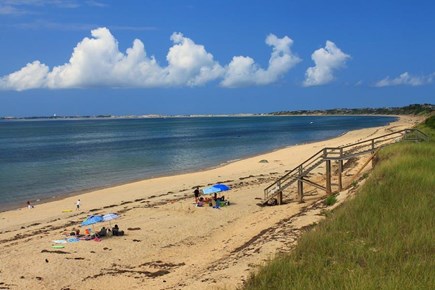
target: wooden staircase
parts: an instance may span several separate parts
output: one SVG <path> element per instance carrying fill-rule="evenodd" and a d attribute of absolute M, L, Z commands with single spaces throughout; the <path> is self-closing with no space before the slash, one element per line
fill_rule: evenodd
<path fill-rule="evenodd" d="M 282 204 L 284 191 L 297 182 L 299 202 L 303 202 L 303 184 L 305 183 L 331 194 L 332 190 L 332 182 L 331 161 L 338 161 L 338 189 L 340 192 L 343 188 L 342 178 L 343 168 L 343 161 L 357 156 L 368 154 L 374 155 L 381 147 L 400 141 L 412 141 L 416 142 L 428 140 L 428 136 L 417 129 L 405 129 L 363 141 L 338 147 L 325 147 L 297 166 L 273 183 L 264 189 L 264 198 L 258 205 L 265 205 L 274 200 L 273 204 Z M 325 162 L 326 174 L 326 185 L 315 183 L 307 178 L 310 173 Z"/>

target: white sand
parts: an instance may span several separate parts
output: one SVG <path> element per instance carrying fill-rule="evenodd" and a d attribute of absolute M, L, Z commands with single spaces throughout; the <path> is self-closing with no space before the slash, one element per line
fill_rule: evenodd
<path fill-rule="evenodd" d="M 0 213 L 0 289 L 218 289 L 233 289 L 241 284 L 256 267 L 279 252 L 288 252 L 293 248 L 304 227 L 321 220 L 320 210 L 324 193 L 311 190 L 306 191 L 305 204 L 294 202 L 295 192 L 287 192 L 285 205 L 270 207 L 260 207 L 256 205 L 263 196 L 263 188 L 325 146 L 333 147 L 355 142 L 413 126 L 422 120 L 416 117 L 401 117 L 399 121 L 384 127 L 356 130 L 331 140 L 290 147 L 232 163 L 218 168 L 192 173 L 146 180 L 91 192 L 57 201 L 37 205 L 32 209 L 25 208 Z M 126 236 L 105 238 L 101 242 L 85 241 L 65 244 L 63 249 L 52 249 L 52 240 L 62 239 L 64 231 L 70 231 L 73 226 L 77 227 L 89 213 L 104 214 L 110 212 L 120 213 L 121 217 L 113 222 L 126 231 Z M 222 181 L 233 188 L 224 194 L 231 200 L 231 206 L 215 209 L 210 207 L 198 208 L 193 205 L 193 189 L 196 185 L 205 186 Z M 350 181 L 350 175 L 358 169 L 353 168 L 345 172 L 345 183 Z M 75 211 L 75 203 L 78 198 L 82 203 L 80 211 Z M 65 208 L 74 211 L 64 213 Z"/>

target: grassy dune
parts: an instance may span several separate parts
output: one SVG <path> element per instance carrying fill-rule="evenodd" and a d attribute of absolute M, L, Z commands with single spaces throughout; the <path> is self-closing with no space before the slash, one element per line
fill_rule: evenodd
<path fill-rule="evenodd" d="M 431 116 L 420 129 L 430 136 L 430 142 L 408 143 L 404 142 L 392 145 L 380 151 L 378 163 L 366 182 L 360 189 L 356 197 L 333 212 L 328 219 L 302 237 L 297 248 L 290 254 L 273 260 L 247 282 L 244 289 L 435 289 L 435 116 Z"/>

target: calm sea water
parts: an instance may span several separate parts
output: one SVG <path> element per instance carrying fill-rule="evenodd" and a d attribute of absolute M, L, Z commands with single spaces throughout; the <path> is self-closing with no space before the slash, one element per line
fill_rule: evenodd
<path fill-rule="evenodd" d="M 384 125 L 395 120 L 395 117 L 363 116 L 334 116 L 318 117 L 309 116 L 305 117 L 229 117 L 193 118 L 80 120 L 0 121 L 0 210 L 24 205 L 27 200 L 38 200 L 45 201 L 51 198 L 65 196 L 79 191 L 162 175 L 167 175 L 215 166 L 225 162 L 250 156 L 290 145 L 316 141 L 333 137 L 355 129 Z"/>

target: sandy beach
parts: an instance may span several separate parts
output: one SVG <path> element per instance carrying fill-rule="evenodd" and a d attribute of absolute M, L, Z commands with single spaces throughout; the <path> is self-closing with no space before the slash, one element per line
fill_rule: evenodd
<path fill-rule="evenodd" d="M 277 254 L 291 251 L 301 234 L 325 217 L 322 212 L 325 208 L 322 201 L 326 193 L 315 190 L 306 190 L 305 203 L 297 203 L 295 190 L 285 192 L 285 205 L 260 207 L 256 204 L 262 199 L 264 188 L 325 146 L 334 147 L 352 143 L 411 127 L 423 120 L 419 117 L 402 116 L 399 120 L 386 126 L 352 131 L 336 138 L 319 142 L 288 147 L 276 151 L 227 164 L 220 167 L 193 173 L 150 179 L 90 192 L 43 204 L 37 204 L 31 210 L 25 207 L 0 213 L 0 289 L 234 289 L 242 284 L 260 265 Z M 113 212 L 121 216 L 110 224 L 117 224 L 126 234 L 120 237 L 107 237 L 99 241 L 84 241 L 62 244 L 63 248 L 53 248 L 53 241 L 65 238 L 63 234 L 76 227 L 90 214 L 104 214 Z M 196 186 L 204 187 L 220 182 L 230 185 L 231 190 L 223 193 L 232 205 L 216 209 L 208 206 L 196 208 L 192 192 Z M 348 183 L 367 156 L 348 166 L 344 174 L 344 184 Z M 339 193 L 339 203 L 343 202 L 356 191 L 352 188 Z M 315 177 L 321 180 L 324 172 L 320 170 Z M 79 198 L 81 202 L 80 210 L 76 210 L 76 202 Z M 94 225 L 96 229 L 104 225 L 109 226 L 108 222 Z"/>

